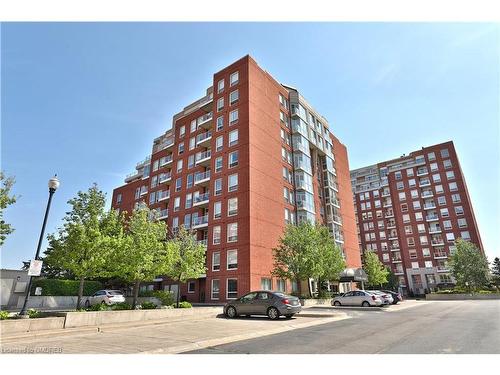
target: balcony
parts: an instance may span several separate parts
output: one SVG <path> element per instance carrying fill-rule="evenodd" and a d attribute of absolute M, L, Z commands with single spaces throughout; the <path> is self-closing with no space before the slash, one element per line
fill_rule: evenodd
<path fill-rule="evenodd" d="M 145 189 L 141 189 L 140 194 L 140 196 L 142 196 L 148 193 L 148 189 L 147 188 Z"/>
<path fill-rule="evenodd" d="M 202 165 L 207 167 L 210 165 L 211 159 L 211 152 L 209 149 L 208 151 L 202 152 L 196 155 L 196 165 Z"/>
<path fill-rule="evenodd" d="M 422 199 L 433 197 L 434 195 L 432 191 L 423 191 L 421 194 L 421 198 L 424 198 Z"/>
<path fill-rule="evenodd" d="M 426 217 L 426 221 L 429 222 L 434 221 L 438 221 L 439 219 L 440 218 L 436 215 L 429 215 L 427 216 Z"/>
<path fill-rule="evenodd" d="M 445 244 L 443 239 L 434 239 L 431 241 L 431 245 L 434 246 L 444 246 Z"/>
<path fill-rule="evenodd" d="M 382 191 L 381 197 L 389 197 L 390 195 L 390 191 L 384 191 L 383 193 Z"/>
<path fill-rule="evenodd" d="M 424 204 L 423 208 L 425 209 L 423 210 L 436 209 L 436 207 L 435 203 L 426 203 L 427 204 Z"/>
<path fill-rule="evenodd" d="M 158 183 L 160 184 L 162 183 L 166 183 L 171 181 L 172 174 L 170 173 L 164 173 L 159 175 Z"/>
<path fill-rule="evenodd" d="M 144 160 L 143 160 L 137 163 L 136 168 L 138 168 L 142 167 L 147 164 L 149 164 L 150 160 L 151 160 L 151 156 L 146 157 Z"/>
<path fill-rule="evenodd" d="M 396 251 L 400 251 L 400 249 L 399 245 L 391 245 L 390 247 L 390 251 L 392 252 Z"/>
<path fill-rule="evenodd" d="M 197 139 L 197 146 L 199 146 L 209 148 L 210 146 L 210 142 L 212 138 L 212 134 L 209 130 L 208 132 L 204 133 L 198 135 L 196 139 Z"/>
<path fill-rule="evenodd" d="M 126 174 L 125 181 L 126 183 L 130 182 L 134 180 L 142 177 L 143 173 L 139 171 L 134 171 L 136 172 L 131 173 L 127 175 Z"/>
<path fill-rule="evenodd" d="M 428 173 L 428 172 L 427 168 L 419 168 L 417 171 L 417 176 L 421 176 L 429 174 Z"/>
<path fill-rule="evenodd" d="M 195 197 L 193 202 L 193 206 L 199 207 L 208 206 L 210 193 L 209 195 L 208 191 L 207 193 L 201 194 Z"/>
<path fill-rule="evenodd" d="M 193 218 L 192 223 L 192 229 L 199 229 L 204 228 L 208 226 L 208 214 L 203 216 Z"/>
<path fill-rule="evenodd" d="M 396 269 L 394 273 L 394 275 L 404 275 L 404 271 L 400 269 Z"/>
<path fill-rule="evenodd" d="M 434 255 L 434 259 L 447 259 L 448 257 L 449 256 L 445 253 L 447 252 L 435 252 Z"/>
<path fill-rule="evenodd" d="M 158 202 L 166 200 L 170 198 L 170 191 L 168 190 L 166 191 L 159 191 L 157 196 L 157 200 Z"/>
<path fill-rule="evenodd" d="M 437 234 L 442 233 L 442 229 L 441 231 L 440 227 L 429 227 L 428 229 L 428 233 L 431 234 Z"/>
<path fill-rule="evenodd" d="M 397 233 L 391 233 L 390 235 L 389 233 L 388 240 L 397 240 L 398 238 L 398 237 Z"/>
<path fill-rule="evenodd" d="M 449 270 L 448 266 L 442 265 L 438 265 L 437 270 L 438 268 L 438 272 L 449 272 Z"/>
<path fill-rule="evenodd" d="M 392 207 L 392 202 L 384 202 L 383 205 L 384 208 L 388 207 Z"/>
<path fill-rule="evenodd" d="M 201 127 L 208 130 L 209 129 L 211 128 L 212 124 L 213 115 L 211 111 L 210 113 L 209 113 L 198 118 L 198 127 Z"/>
<path fill-rule="evenodd" d="M 195 174 L 194 180 L 194 184 L 200 186 L 208 186 L 210 182 L 211 172 L 209 169 L 208 171 L 204 172 L 199 172 Z"/>
<path fill-rule="evenodd" d="M 393 257 L 392 259 L 392 263 L 402 263 L 402 258 L 400 257 Z"/>
<path fill-rule="evenodd" d="M 342 225 L 342 218 L 338 215 L 333 214 L 332 216 L 331 214 L 331 218 L 333 222 L 337 224 Z"/>
<path fill-rule="evenodd" d="M 396 223 L 394 222 L 388 222 L 386 227 L 387 229 L 391 229 L 396 228 Z"/>
<path fill-rule="evenodd" d="M 426 180 L 419 181 L 419 187 L 426 187 L 431 185 L 431 184 L 430 180 L 426 179 Z"/>
<path fill-rule="evenodd" d="M 168 209 L 163 209 L 159 211 L 158 219 L 164 219 L 168 218 Z"/>
<path fill-rule="evenodd" d="M 172 148 L 174 144 L 175 143 L 174 138 L 168 138 L 163 142 L 155 146 L 153 150 L 154 152 L 158 152 L 162 150 Z"/>
<path fill-rule="evenodd" d="M 159 163 L 159 167 L 163 167 L 171 163 L 172 163 L 173 160 L 172 155 L 168 155 L 167 157 L 163 158 L 160 159 Z"/>
<path fill-rule="evenodd" d="M 327 204 L 331 204 L 338 208 L 340 208 L 340 203 L 339 199 L 335 198 L 326 197 L 326 202 Z"/>
<path fill-rule="evenodd" d="M 394 217 L 394 213 L 392 212 L 386 212 L 385 214 L 385 218 L 392 218 Z"/>

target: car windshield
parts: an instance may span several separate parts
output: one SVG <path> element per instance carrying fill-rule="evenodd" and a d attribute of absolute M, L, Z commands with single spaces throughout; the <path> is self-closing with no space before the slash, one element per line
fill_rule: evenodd
<path fill-rule="evenodd" d="M 122 295 L 123 293 L 119 291 L 111 290 L 112 291 L 107 291 L 107 294 L 112 295 Z"/>

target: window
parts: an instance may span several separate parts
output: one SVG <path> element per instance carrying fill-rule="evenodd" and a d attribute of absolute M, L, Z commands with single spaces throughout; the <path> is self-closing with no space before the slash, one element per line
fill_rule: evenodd
<path fill-rule="evenodd" d="M 238 211 L 238 199 L 239 198 L 236 197 L 228 199 L 228 216 L 232 216 L 237 215 Z"/>
<path fill-rule="evenodd" d="M 231 168 L 236 167 L 238 164 L 238 157 L 239 153 L 238 151 L 234 151 L 229 154 L 228 163 L 228 167 Z"/>
<path fill-rule="evenodd" d="M 150 194 L 149 204 L 151 204 L 155 203 L 156 193 L 157 192 L 154 192 Z"/>
<path fill-rule="evenodd" d="M 184 137 L 185 133 L 185 126 L 181 126 L 180 128 L 179 135 L 180 138 Z"/>
<path fill-rule="evenodd" d="M 184 142 L 181 142 L 178 146 L 178 153 L 179 155 L 183 154 L 184 150 Z"/>
<path fill-rule="evenodd" d="M 408 168 L 410 169 L 406 169 L 406 173 L 408 177 L 410 177 L 414 176 L 414 172 L 413 168 Z"/>
<path fill-rule="evenodd" d="M 219 280 L 213 279 L 211 282 L 211 299 L 214 300 L 218 300 L 219 298 Z"/>
<path fill-rule="evenodd" d="M 187 181 L 186 188 L 191 188 L 193 185 L 194 180 L 194 176 L 193 174 L 189 174 L 188 176 L 187 174 Z"/>
<path fill-rule="evenodd" d="M 193 150 L 196 146 L 196 139 L 197 138 L 194 137 L 190 138 L 189 143 L 189 150 Z"/>
<path fill-rule="evenodd" d="M 215 159 L 215 171 L 216 173 L 221 171 L 223 167 L 223 158 L 224 157 L 220 156 Z"/>
<path fill-rule="evenodd" d="M 414 246 L 415 244 L 414 239 L 413 237 L 409 237 L 408 236 L 407 241 L 408 246 Z"/>
<path fill-rule="evenodd" d="M 409 179 L 408 182 L 410 188 L 413 187 L 417 186 L 416 185 L 416 180 L 414 179 Z"/>
<path fill-rule="evenodd" d="M 438 170 L 438 164 L 436 163 L 431 163 L 430 166 L 430 170 L 433 172 Z"/>
<path fill-rule="evenodd" d="M 405 202 L 404 204 L 401 204 L 401 211 L 403 212 L 407 212 L 408 210 L 408 206 Z"/>
<path fill-rule="evenodd" d="M 177 192 L 181 190 L 182 186 L 182 178 L 180 177 L 176 179 L 175 190 Z"/>
<path fill-rule="evenodd" d="M 217 92 L 220 93 L 224 91 L 224 83 L 225 83 L 224 79 L 222 79 L 218 81 L 217 88 L 218 88 Z"/>
<path fill-rule="evenodd" d="M 404 182 L 402 181 L 398 182 L 397 183 L 397 190 L 403 190 L 404 188 Z"/>
<path fill-rule="evenodd" d="M 425 228 L 425 224 L 418 224 L 417 227 L 419 233 L 424 233 L 426 232 Z"/>
<path fill-rule="evenodd" d="M 396 180 L 400 180 L 402 179 L 402 175 L 401 171 L 397 171 L 396 173 L 395 171 L 395 178 Z"/>
<path fill-rule="evenodd" d="M 190 132 L 192 133 L 196 131 L 197 129 L 197 120 L 195 119 L 191 121 L 190 128 Z"/>
<path fill-rule="evenodd" d="M 452 171 L 447 171 L 446 173 L 446 177 L 449 181 L 450 180 L 455 178 L 454 172 Z"/>
<path fill-rule="evenodd" d="M 458 189 L 457 184 L 456 182 L 453 182 L 449 183 L 449 190 L 452 191 L 457 191 Z"/>
<path fill-rule="evenodd" d="M 194 167 L 195 161 L 195 155 L 189 155 L 188 160 L 188 169 L 190 169 Z"/>
<path fill-rule="evenodd" d="M 433 180 L 435 183 L 439 183 L 441 181 L 441 177 L 440 174 L 433 174 L 432 176 Z"/>
<path fill-rule="evenodd" d="M 234 86 L 234 85 L 238 84 L 239 80 L 239 72 L 235 72 L 230 75 L 230 86 Z"/>
<path fill-rule="evenodd" d="M 277 291 L 284 293 L 286 292 L 286 281 L 283 279 L 278 279 L 277 282 Z"/>
<path fill-rule="evenodd" d="M 461 231 L 461 238 L 465 240 L 469 240 L 471 239 L 469 231 Z"/>
<path fill-rule="evenodd" d="M 411 264 L 413 269 L 418 269 L 419 267 L 419 263 L 418 261 L 416 262 L 412 262 Z"/>
<path fill-rule="evenodd" d="M 186 214 L 184 218 L 184 227 L 188 229 L 190 228 L 191 224 L 191 214 Z"/>
<path fill-rule="evenodd" d="M 452 225 L 450 220 L 445 220 L 444 219 L 443 224 L 445 230 L 449 230 L 452 229 Z"/>
<path fill-rule="evenodd" d="M 421 207 L 420 201 L 413 201 L 413 206 L 414 210 L 418 210 L 422 208 Z"/>
<path fill-rule="evenodd" d="M 116 198 L 116 202 L 117 204 L 121 203 L 122 199 L 122 194 L 120 194 L 122 193 L 118 194 Z"/>
<path fill-rule="evenodd" d="M 461 199 L 460 194 L 452 194 L 452 199 L 453 203 L 457 203 L 461 202 Z"/>
<path fill-rule="evenodd" d="M 179 218 L 177 217 L 173 217 L 172 224 L 172 229 L 175 230 L 178 228 L 179 222 Z"/>
<path fill-rule="evenodd" d="M 441 216 L 444 217 L 449 217 L 449 212 L 447 208 L 443 208 L 441 209 L 440 210 Z"/>
<path fill-rule="evenodd" d="M 238 223 L 231 223 L 227 225 L 227 241 L 228 243 L 232 242 L 236 242 L 238 239 Z"/>
<path fill-rule="evenodd" d="M 428 248 L 423 248 L 422 251 L 423 257 L 430 257 L 431 253 L 430 255 L 430 249 Z"/>
<path fill-rule="evenodd" d="M 420 244 L 423 245 L 428 245 L 428 237 L 426 236 L 420 236 Z"/>
<path fill-rule="evenodd" d="M 223 116 L 219 116 L 216 121 L 216 131 L 221 131 L 223 128 Z"/>
<path fill-rule="evenodd" d="M 435 160 L 436 159 L 435 154 L 434 152 L 431 152 L 427 154 L 428 160 L 431 161 Z"/>
<path fill-rule="evenodd" d="M 228 250 L 227 255 L 227 270 L 232 270 L 237 269 L 238 262 L 237 257 L 237 250 Z"/>
<path fill-rule="evenodd" d="M 239 116 L 238 109 L 235 109 L 229 113 L 229 124 L 230 126 L 236 124 L 238 122 Z"/>
<path fill-rule="evenodd" d="M 464 213 L 463 207 L 461 206 L 455 206 L 454 208 L 456 216 L 457 215 L 463 215 Z"/>
<path fill-rule="evenodd" d="M 237 102 L 238 102 L 239 96 L 239 90 L 235 90 L 230 93 L 229 98 L 230 105 L 232 105 Z"/>
<path fill-rule="evenodd" d="M 213 229 L 213 244 L 216 245 L 221 243 L 221 227 L 219 226 L 214 226 Z"/>
<path fill-rule="evenodd" d="M 445 169 L 451 168 L 452 166 L 451 160 L 447 159 L 445 160 L 443 160 L 443 165 Z"/>
<path fill-rule="evenodd" d="M 261 278 L 261 289 L 264 290 L 272 290 L 272 279 L 270 278 Z"/>
<path fill-rule="evenodd" d="M 448 149 L 444 149 L 440 150 L 440 153 L 442 158 L 446 158 L 449 157 L 449 153 Z"/>
<path fill-rule="evenodd" d="M 237 190 L 238 188 L 238 174 L 233 174 L 228 176 L 228 192 L 232 192 Z"/>
<path fill-rule="evenodd" d="M 195 291 L 195 281 L 189 281 L 188 284 L 188 293 L 194 293 Z"/>
<path fill-rule="evenodd" d="M 221 214 L 222 204 L 220 201 L 214 203 L 214 219 L 217 219 L 221 218 Z"/>
<path fill-rule="evenodd" d="M 220 136 L 216 138 L 216 152 L 221 151 L 223 147 L 223 136 Z"/>
<path fill-rule="evenodd" d="M 140 196 L 141 190 L 142 189 L 138 187 L 137 189 L 136 187 L 135 195 L 135 199 L 138 199 Z"/>
<path fill-rule="evenodd" d="M 409 214 L 404 214 L 403 217 L 403 222 L 410 222 L 410 218 Z"/>
<path fill-rule="evenodd" d="M 435 188 L 436 194 L 440 194 L 444 192 L 443 186 L 441 185 L 436 185 Z"/>
<path fill-rule="evenodd" d="M 227 284 L 226 295 L 227 299 L 236 299 L 238 295 L 237 286 L 237 279 L 227 279 Z"/>
<path fill-rule="evenodd" d="M 159 167 L 159 160 L 155 160 L 153 164 L 153 171 L 157 171 Z"/>
<path fill-rule="evenodd" d="M 399 195 L 399 200 L 402 201 L 406 200 L 406 196 L 405 192 L 400 192 Z"/>
<path fill-rule="evenodd" d="M 178 173 L 182 171 L 183 167 L 183 159 L 181 159 L 177 161 L 177 171 Z"/>
<path fill-rule="evenodd" d="M 413 233 L 412 228 L 412 226 L 411 225 L 407 225 L 403 228 L 405 228 L 405 234 L 408 235 L 412 234 Z"/>
<path fill-rule="evenodd" d="M 457 220 L 459 228 L 462 228 L 467 227 L 467 223 L 465 218 L 460 218 Z"/>
<path fill-rule="evenodd" d="M 174 202 L 174 212 L 176 212 L 180 210 L 180 197 L 175 197 Z"/>
<path fill-rule="evenodd" d="M 190 194 L 186 194 L 185 207 L 187 209 L 192 207 L 192 193 L 188 193 Z"/>
<path fill-rule="evenodd" d="M 448 242 L 454 242 L 455 238 L 454 233 L 446 233 L 446 238 Z"/>
<path fill-rule="evenodd" d="M 214 195 L 217 196 L 221 194 L 222 192 L 222 178 L 218 178 L 220 179 L 216 179 L 214 183 L 214 191 L 215 191 Z"/>
<path fill-rule="evenodd" d="M 217 100 L 217 112 L 220 112 L 224 107 L 224 98 L 222 97 Z"/>
<path fill-rule="evenodd" d="M 440 196 L 437 198 L 438 204 L 439 205 L 441 206 L 446 205 L 446 197 L 444 196 Z"/>
<path fill-rule="evenodd" d="M 423 220 L 423 216 L 422 212 L 416 212 L 415 214 L 415 218 L 417 221 L 421 221 Z"/>
<path fill-rule="evenodd" d="M 425 261 L 425 268 L 432 268 L 433 266 L 432 261 Z"/>
<path fill-rule="evenodd" d="M 229 139 L 228 144 L 229 142 L 229 147 L 233 146 L 237 144 L 238 144 L 238 131 L 237 129 L 232 131 L 229 134 Z"/>

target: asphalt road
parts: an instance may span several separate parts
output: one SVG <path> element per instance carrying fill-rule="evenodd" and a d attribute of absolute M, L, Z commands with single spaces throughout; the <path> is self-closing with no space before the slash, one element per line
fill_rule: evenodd
<path fill-rule="evenodd" d="M 354 354 L 388 353 L 409 354 L 470 353 L 500 353 L 500 300 L 472 300 L 470 301 L 432 301 L 405 309 L 403 304 L 411 302 L 403 302 L 399 310 L 383 310 L 341 309 L 350 315 L 351 319 L 334 322 L 254 339 L 246 340 L 189 352 L 191 354 L 254 354 L 294 354 L 305 353 L 310 354 L 331 353 Z"/>

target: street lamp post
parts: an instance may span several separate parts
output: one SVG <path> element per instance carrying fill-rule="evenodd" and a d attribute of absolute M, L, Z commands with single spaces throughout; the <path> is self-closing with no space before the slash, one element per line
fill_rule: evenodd
<path fill-rule="evenodd" d="M 59 186 L 60 183 L 56 175 L 50 179 L 48 183 L 49 191 L 49 197 L 46 209 L 41 231 L 36 252 L 34 260 L 38 260 L 42 242 L 43 240 L 46 224 L 51 203 L 53 195 Z M 32 276 L 29 276 L 24 303 L 19 315 L 25 318 L 27 314 L 26 309 L 29 298 L 32 281 Z"/>

